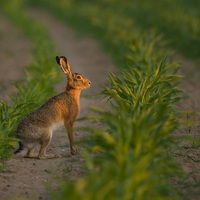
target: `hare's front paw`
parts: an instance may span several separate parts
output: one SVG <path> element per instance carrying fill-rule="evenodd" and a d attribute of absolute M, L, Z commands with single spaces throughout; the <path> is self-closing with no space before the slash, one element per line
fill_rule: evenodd
<path fill-rule="evenodd" d="M 73 155 L 77 155 L 79 152 L 77 147 L 76 146 L 72 146 L 71 149 L 71 154 Z"/>

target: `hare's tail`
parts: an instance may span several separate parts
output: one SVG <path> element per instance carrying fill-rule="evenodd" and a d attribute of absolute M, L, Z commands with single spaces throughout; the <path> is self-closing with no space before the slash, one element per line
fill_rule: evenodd
<path fill-rule="evenodd" d="M 19 143 L 19 148 L 13 153 L 16 154 L 17 154 L 21 152 L 24 148 L 24 146 L 20 140 Z"/>

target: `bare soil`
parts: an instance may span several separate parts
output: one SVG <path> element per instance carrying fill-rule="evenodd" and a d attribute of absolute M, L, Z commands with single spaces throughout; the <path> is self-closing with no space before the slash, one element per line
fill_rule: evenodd
<path fill-rule="evenodd" d="M 183 199 L 193 200 L 199 199 L 200 195 L 200 105 L 199 107 L 200 99 L 200 68 L 190 61 L 186 59 L 179 55 L 177 55 L 173 58 L 180 63 L 181 68 L 179 73 L 185 77 L 181 81 L 180 89 L 184 91 L 185 98 L 178 103 L 177 108 L 181 113 L 180 120 L 184 121 L 184 125 L 179 127 L 173 134 L 177 143 L 176 147 L 172 152 L 176 160 L 181 166 L 185 174 L 181 179 L 175 181 L 174 184 L 178 191 L 180 192 Z"/>
<path fill-rule="evenodd" d="M 21 159 L 12 158 L 6 161 L 7 168 L 0 174 L 0 200 L 7 200 L 20 198 L 29 199 L 50 199 L 49 188 L 56 190 L 59 177 L 64 177 L 67 179 L 76 179 L 84 174 L 86 170 L 84 160 L 81 155 L 71 156 L 69 152 L 68 140 L 66 132 L 63 128 L 54 132 L 53 138 L 47 152 L 63 155 L 62 158 L 44 160 L 30 159 L 25 158 Z M 116 71 L 109 59 L 100 49 L 97 43 L 92 39 L 78 36 L 73 32 L 71 28 L 63 24 L 46 12 L 37 10 L 38 11 L 31 10 L 31 15 L 41 21 L 47 26 L 57 48 L 58 54 L 66 56 L 70 62 L 73 71 L 81 73 L 90 79 L 92 83 L 91 88 L 84 91 L 81 100 L 81 110 L 80 117 L 91 114 L 89 107 L 92 105 L 104 105 L 103 100 L 90 97 L 101 90 L 101 85 L 106 81 L 108 73 Z M 14 86 L 10 83 L 23 78 L 23 68 L 31 62 L 31 42 L 26 39 L 23 34 L 7 21 L 4 17 L 0 15 L 0 58 L 1 62 L 0 67 L 0 94 L 3 99 L 9 101 L 8 97 L 14 90 Z M 181 86 L 188 95 L 188 98 L 184 100 L 178 105 L 178 109 L 185 110 L 200 111 L 199 103 L 200 101 L 200 90 L 199 86 L 200 74 L 192 62 L 190 62 L 179 56 L 176 56 L 175 59 L 181 62 L 182 68 L 180 73 L 186 77 L 182 81 Z M 190 143 L 184 142 L 180 142 L 179 148 L 174 151 L 174 156 L 187 174 L 191 173 L 199 180 L 200 162 L 193 161 L 199 158 L 200 152 L 199 148 L 192 148 Z M 200 128 L 199 118 L 191 116 L 197 123 L 191 126 L 188 134 L 188 128 L 182 127 L 173 134 L 179 138 L 182 133 L 193 136 L 199 140 Z M 177 187 L 182 194 L 184 189 L 186 200 L 188 195 L 190 196 L 191 192 L 195 193 L 194 198 L 187 199 L 196 199 L 199 190 L 196 186 L 190 189 L 185 188 L 177 182 Z M 56 88 L 58 92 L 63 91 L 66 83 L 66 77 L 62 76 L 63 81 Z M 76 133 L 77 138 L 87 137 L 87 134 L 77 130 Z M 76 122 L 76 127 L 87 125 L 88 122 L 80 122 Z M 189 152 L 189 157 L 182 151 L 187 144 Z M 80 149 L 86 148 L 80 144 Z M 196 183 L 192 178 L 191 183 Z M 90 98 L 86 98 L 89 94 Z"/>
<path fill-rule="evenodd" d="M 31 42 L 28 40 L 26 38 L 22 33 L 11 24 L 8 22 L 4 16 L 0 15 L 0 62 L 1 60 L 0 67 L 0 96 L 3 100 L 8 101 L 10 100 L 9 95 L 15 91 L 15 88 L 13 84 L 14 82 L 23 78 L 23 68 L 29 64 L 31 63 Z"/>

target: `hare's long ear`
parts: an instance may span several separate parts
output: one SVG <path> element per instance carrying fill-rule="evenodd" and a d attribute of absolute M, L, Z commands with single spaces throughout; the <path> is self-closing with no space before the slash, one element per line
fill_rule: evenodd
<path fill-rule="evenodd" d="M 70 66 L 66 58 L 67 57 L 61 56 L 62 57 L 56 56 L 56 60 L 57 62 L 60 66 L 63 72 L 70 76 L 72 75 L 71 67 Z"/>

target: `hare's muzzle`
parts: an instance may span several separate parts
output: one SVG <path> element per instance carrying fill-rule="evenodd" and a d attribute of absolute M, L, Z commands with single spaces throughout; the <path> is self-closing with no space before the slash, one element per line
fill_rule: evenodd
<path fill-rule="evenodd" d="M 91 83 L 92 82 L 88 80 L 87 85 L 88 85 L 87 88 L 90 87 Z"/>

